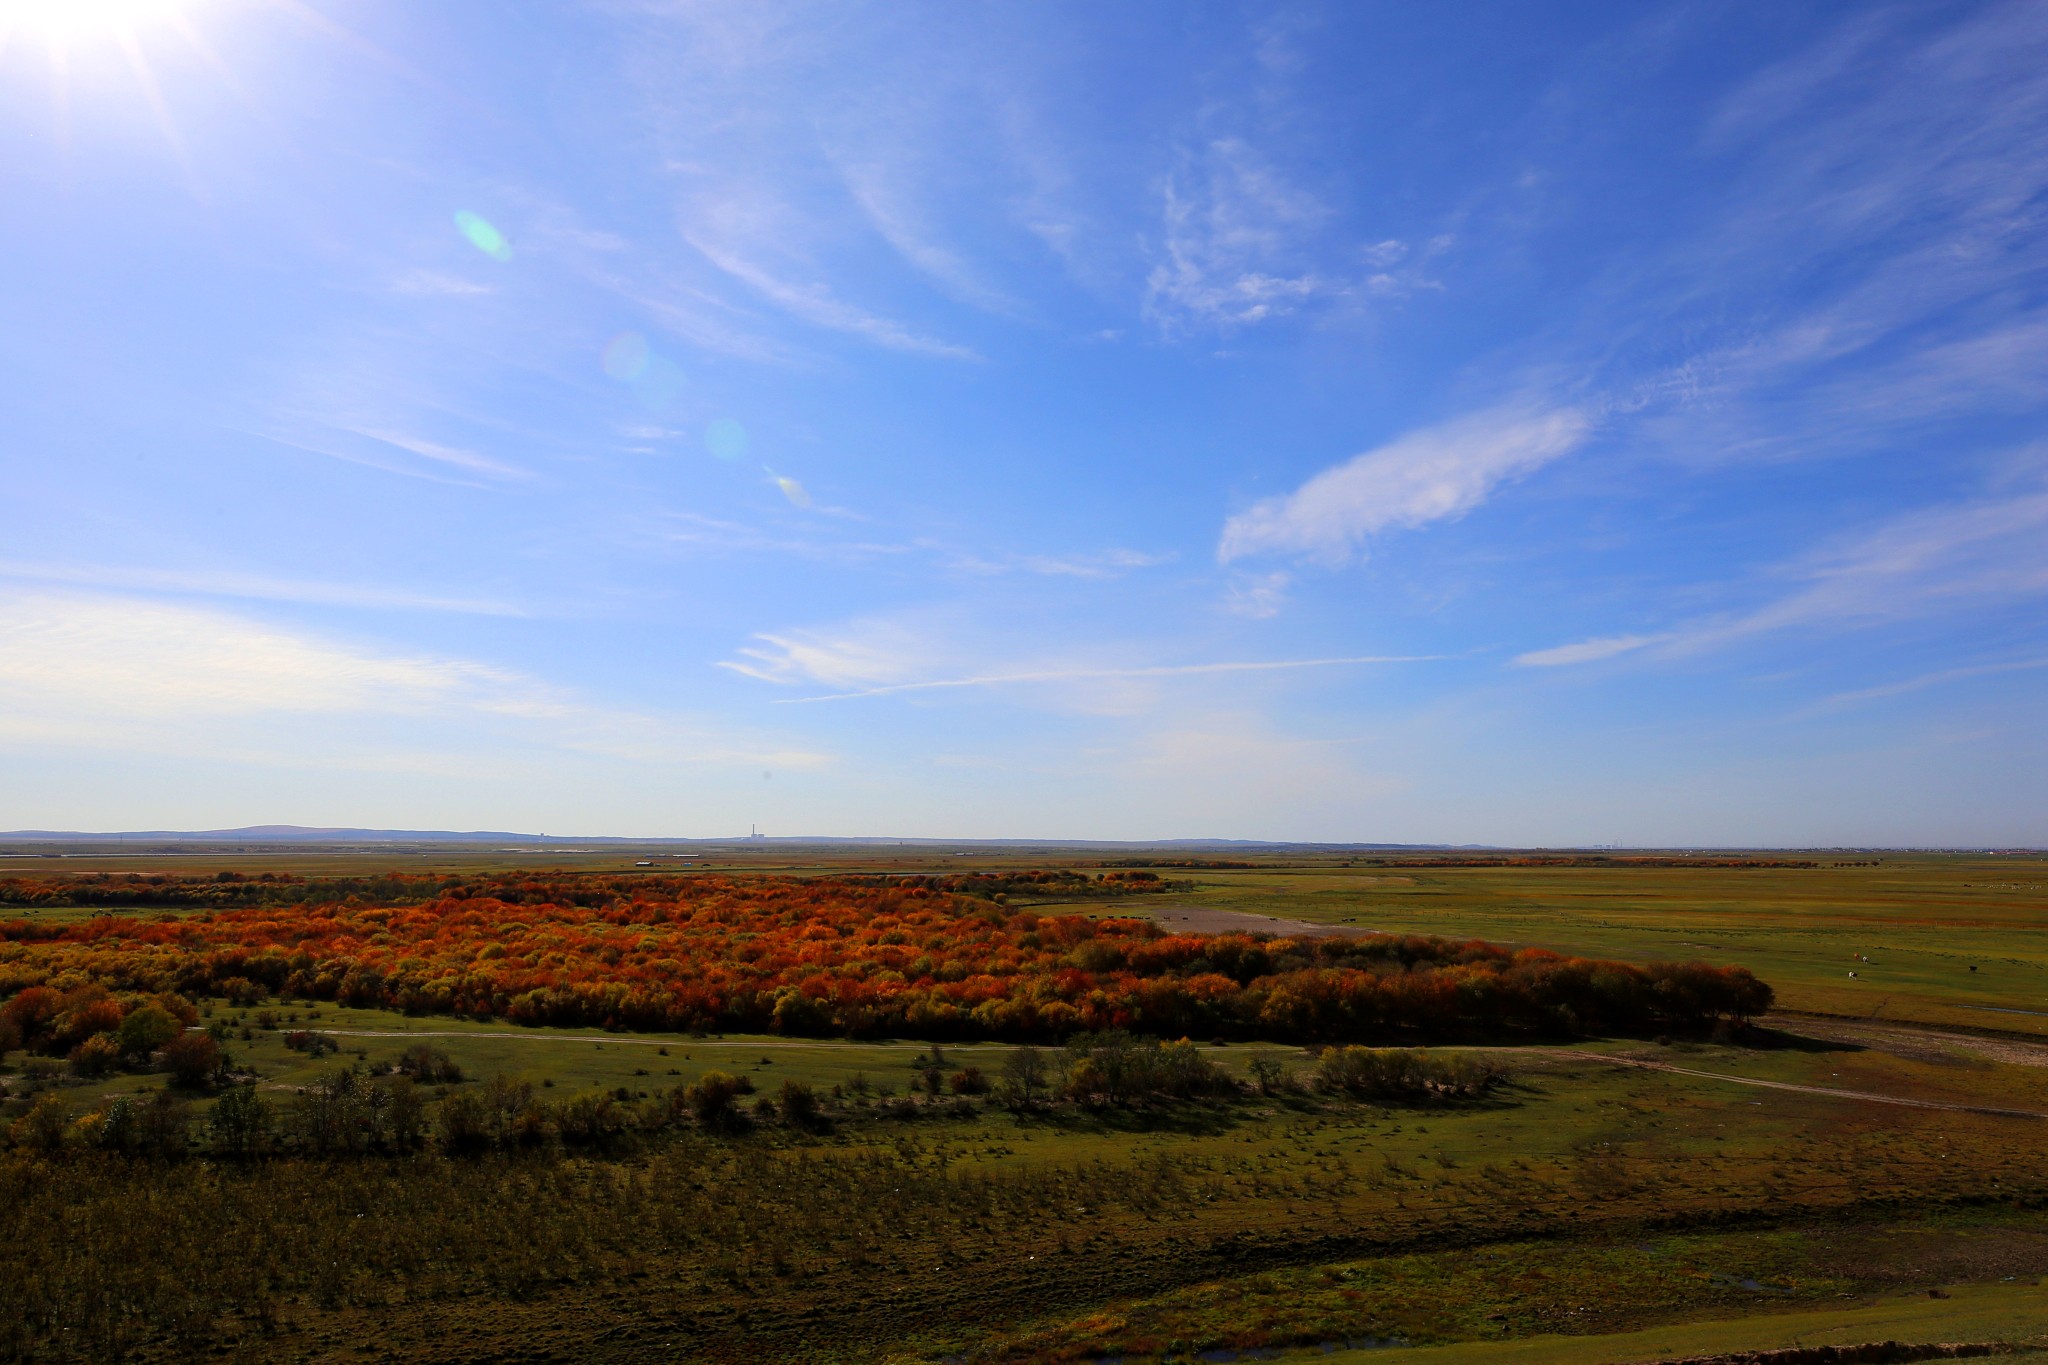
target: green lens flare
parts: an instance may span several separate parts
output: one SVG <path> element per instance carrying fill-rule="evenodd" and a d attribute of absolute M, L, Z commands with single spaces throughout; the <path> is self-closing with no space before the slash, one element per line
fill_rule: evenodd
<path fill-rule="evenodd" d="M 466 210 L 455 213 L 455 221 L 462 234 L 477 248 L 498 261 L 508 262 L 513 254 L 509 242 L 492 224 L 477 214 Z"/>
<path fill-rule="evenodd" d="M 621 381 L 637 380 L 646 373 L 651 357 L 651 349 L 647 340 L 641 333 L 628 331 L 620 334 L 607 343 L 602 356 L 602 365 L 607 375 Z"/>

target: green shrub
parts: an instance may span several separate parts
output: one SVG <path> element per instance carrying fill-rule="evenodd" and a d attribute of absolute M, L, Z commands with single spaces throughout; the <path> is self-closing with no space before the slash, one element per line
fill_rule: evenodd
<path fill-rule="evenodd" d="M 1318 1061 L 1312 1083 L 1319 1091 L 1348 1093 L 1359 1097 L 1399 1099 L 1466 1098 L 1482 1093 L 1501 1079 L 1500 1070 L 1467 1054 L 1444 1058 L 1409 1049 L 1379 1049 L 1349 1046 L 1325 1049 Z"/>

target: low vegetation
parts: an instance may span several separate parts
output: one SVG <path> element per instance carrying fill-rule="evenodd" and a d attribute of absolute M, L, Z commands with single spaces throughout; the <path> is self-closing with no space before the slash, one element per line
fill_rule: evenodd
<path fill-rule="evenodd" d="M 1255 913 L 1343 921 L 1366 909 L 1330 897 L 1328 871 L 1191 865 L 1192 891 L 1140 868 L 900 871 L 877 861 L 850 875 L 414 873 L 362 878 L 16 878 L 5 891 L 23 911 L 0 931 L 0 1234 L 10 1249 L 0 1360 L 338 1362 L 373 1353 L 403 1365 L 498 1359 L 1000 1365 L 1163 1362 L 1282 1352 L 1560 1337 L 1788 1311 L 1841 1313 L 1910 1291 L 1931 1341 L 1952 1290 L 1988 1328 L 1963 1340 L 2030 1340 L 1964 1288 L 2018 1290 L 2048 1271 L 2048 1123 L 2048 1072 L 2021 1041 L 1864 1046 L 1883 1022 L 1745 1027 L 1772 995 L 1742 967 L 1642 964 L 1530 948 L 1540 897 L 1515 920 L 1461 919 L 1430 872 L 1355 875 L 1420 930 L 1512 923 L 1511 946 L 1435 932 L 1327 938 L 1177 933 L 1135 915 L 1168 888 L 1201 904 L 1216 877 L 1259 889 Z M 1883 869 L 1583 865 L 1456 868 L 1457 878 L 1500 878 L 1499 906 L 1542 877 L 1595 902 L 1594 880 L 1710 877 L 1761 889 Z M 1626 924 L 1626 898 L 1603 892 L 1598 914 Z M 1856 1094 L 1893 1095 L 1951 1108 L 1867 1104 Z"/>
<path fill-rule="evenodd" d="M 1506 1079 L 1503 1068 L 1467 1057 L 1353 1047 L 1325 1049 L 1305 1074 L 1261 1058 L 1242 1081 L 1186 1042 L 1167 1043 L 1118 1031 L 1077 1036 L 1060 1049 L 1011 1049 L 993 1078 L 971 1064 L 955 1064 L 937 1044 L 913 1058 L 900 1096 L 864 1076 L 823 1090 L 793 1077 L 759 1097 L 753 1078 L 716 1069 L 653 1091 L 625 1086 L 550 1099 L 530 1081 L 497 1073 L 481 1084 L 464 1086 L 464 1071 L 446 1052 L 423 1043 L 404 1048 L 395 1061 L 331 1069 L 284 1094 L 259 1089 L 256 1077 L 223 1069 L 209 1034 L 194 1030 L 159 1052 L 157 1069 L 169 1071 L 170 1088 L 108 1096 L 96 1107 L 80 1108 L 63 1087 L 26 1085 L 27 1106 L 0 1134 L 13 1146 L 52 1156 L 100 1152 L 165 1159 L 207 1154 L 216 1158 L 465 1155 L 492 1148 L 563 1157 L 580 1151 L 647 1151 L 689 1132 L 737 1137 L 771 1125 L 814 1134 L 865 1121 L 972 1118 L 980 1101 L 1040 1117 L 1106 1109 L 1143 1110 L 1179 1104 L 1223 1106 L 1253 1098 L 1372 1100 L 1411 1104 L 1476 1099 Z M 182 1042 L 204 1043 L 213 1065 L 194 1078 L 161 1061 Z M 295 1029 L 282 1039 L 287 1049 L 325 1055 L 305 1040 L 334 1041 L 326 1035 Z M 208 1095 L 214 1103 L 195 1127 L 190 1100 Z"/>

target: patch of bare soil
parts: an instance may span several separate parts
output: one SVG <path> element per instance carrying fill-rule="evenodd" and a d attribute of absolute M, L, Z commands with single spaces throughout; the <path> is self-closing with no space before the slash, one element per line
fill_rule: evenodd
<path fill-rule="evenodd" d="M 1888 1341 L 1851 1345 L 1825 1345 L 1689 1357 L 1664 1363 L 1668 1365 L 1889 1365 L 1893 1362 L 1914 1362 L 1926 1360 L 2015 1354 L 2017 1347 L 2008 1343 L 1906 1343 Z"/>
<path fill-rule="evenodd" d="M 1259 933 L 1285 937 L 1364 936 L 1382 932 L 1353 925 L 1316 923 L 1228 910 L 1193 907 L 1155 907 L 1150 910 L 1149 917 L 1171 931 L 1193 933 Z"/>
<path fill-rule="evenodd" d="M 1910 1287 L 1934 1284 L 1986 1283 L 2010 1280 L 2039 1283 L 2048 1270 L 2048 1231 L 2031 1224 L 2016 1222 L 2008 1225 L 1972 1226 L 1894 1226 L 1850 1224 L 1815 1233 L 1817 1261 L 1834 1273 L 1868 1284 Z"/>
<path fill-rule="evenodd" d="M 1841 1020 L 1786 1016 L 1765 1020 L 1789 1033 L 1830 1041 L 1846 1042 L 1917 1061 L 1941 1063 L 1973 1058 L 2032 1067 L 2048 1067 L 2048 1043 L 2001 1037 L 1951 1032 L 1930 1028 Z"/>
<path fill-rule="evenodd" d="M 2006 1108 L 1862 1090 L 1802 1084 L 1736 1075 L 1681 1066 L 1625 1054 L 1553 1048 L 1546 1050 L 1553 1056 L 1679 1074 L 1745 1086 L 1897 1106 L 2033 1120 L 2048 1120 L 2048 1113 L 2029 1109 Z"/>

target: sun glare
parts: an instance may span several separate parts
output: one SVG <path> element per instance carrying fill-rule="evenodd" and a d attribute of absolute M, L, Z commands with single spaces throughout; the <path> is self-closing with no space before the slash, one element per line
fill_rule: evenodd
<path fill-rule="evenodd" d="M 39 33 L 54 41 L 87 40 L 98 37 L 121 37 L 154 22 L 177 17 L 190 8 L 192 0 L 0 0 L 0 33 L 12 29 Z"/>

